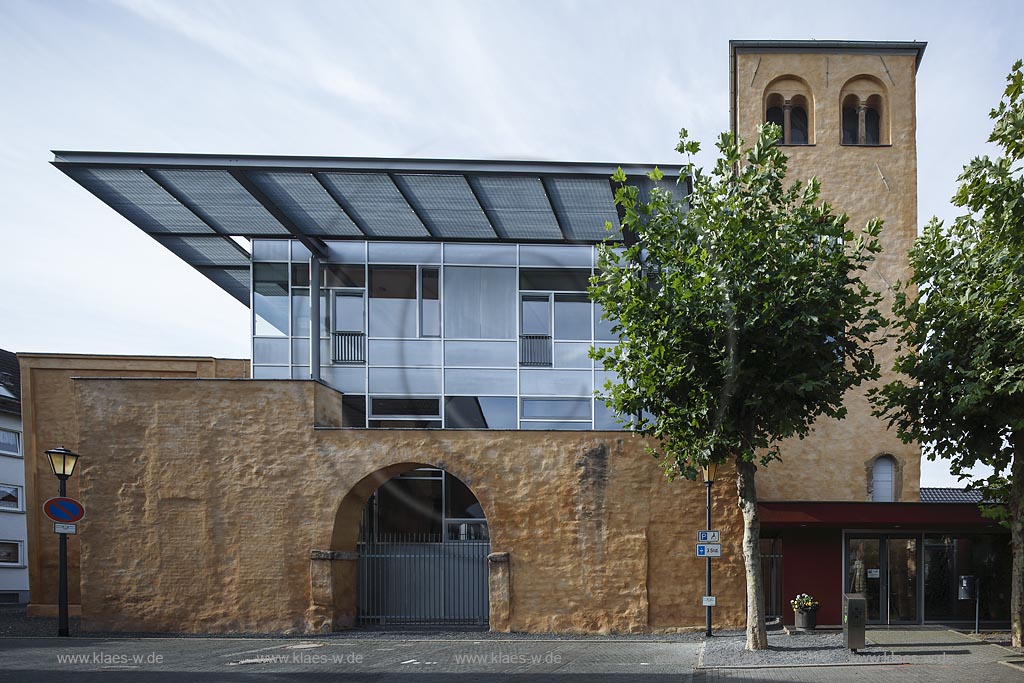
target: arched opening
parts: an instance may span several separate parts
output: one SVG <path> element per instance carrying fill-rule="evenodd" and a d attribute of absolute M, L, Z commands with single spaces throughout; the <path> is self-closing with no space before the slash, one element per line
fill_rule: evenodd
<path fill-rule="evenodd" d="M 813 104 L 809 85 L 803 79 L 793 75 L 785 75 L 772 80 L 766 88 L 763 97 L 765 122 L 778 125 L 782 130 L 781 143 L 787 145 L 804 145 L 813 144 L 814 127 L 813 114 Z"/>
<path fill-rule="evenodd" d="M 872 468 L 872 502 L 895 502 L 895 462 L 892 457 L 884 455 L 875 459 Z"/>
<path fill-rule="evenodd" d="M 806 98 L 801 95 L 793 96 L 791 101 L 790 124 L 790 144 L 809 144 L 809 130 L 808 107 Z"/>
<path fill-rule="evenodd" d="M 859 128 L 858 117 L 859 98 L 855 95 L 849 95 L 843 100 L 842 107 L 842 144 L 849 145 L 853 145 L 858 144 L 859 137 L 858 128 Z"/>
<path fill-rule="evenodd" d="M 341 502 L 336 516 L 330 552 L 314 552 L 311 573 L 314 611 L 326 602 L 332 627 L 438 625 L 486 628 L 489 624 L 488 556 L 490 552 L 490 536 L 484 507 L 466 483 L 442 469 L 419 463 L 402 463 L 375 472 L 358 482 Z"/>
<path fill-rule="evenodd" d="M 876 145 L 881 144 L 881 120 L 882 104 L 881 97 L 877 95 L 868 96 L 866 103 L 865 116 L 865 139 L 864 144 L 871 145 Z"/>
<path fill-rule="evenodd" d="M 842 145 L 889 145 L 889 115 L 886 109 L 887 90 L 884 83 L 874 76 L 863 74 L 848 80 L 840 90 Z"/>
<path fill-rule="evenodd" d="M 784 102 L 782 96 L 777 94 L 771 94 L 766 101 L 766 112 L 765 119 L 766 123 L 771 123 L 776 125 L 784 131 L 784 115 L 783 106 Z"/>

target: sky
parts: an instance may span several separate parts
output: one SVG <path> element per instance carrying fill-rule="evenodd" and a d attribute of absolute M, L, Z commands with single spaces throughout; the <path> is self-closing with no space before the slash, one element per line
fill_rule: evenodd
<path fill-rule="evenodd" d="M 788 2 L 777 8 L 763 2 L 476 0 L 282 2 L 194 0 L 0 0 L 0 129 L 4 145 L 0 160 L 0 348 L 21 352 L 162 354 L 249 357 L 249 310 L 50 165 L 52 149 L 78 150 L 407 157 L 496 158 L 679 164 L 673 148 L 681 126 L 709 149 L 718 133 L 728 129 L 728 43 L 729 39 L 916 40 L 929 42 L 918 78 L 919 222 L 957 215 L 949 200 L 964 162 L 987 151 L 988 113 L 998 100 L 1010 65 L 1024 54 L 1024 2 Z M 957 485 L 941 463 L 925 464 L 922 485 Z"/>

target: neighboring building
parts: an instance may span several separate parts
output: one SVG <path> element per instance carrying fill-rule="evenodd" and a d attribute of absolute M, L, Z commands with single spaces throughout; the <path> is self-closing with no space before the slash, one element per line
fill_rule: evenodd
<path fill-rule="evenodd" d="M 26 508 L 22 437 L 19 366 L 15 354 L 0 349 L 0 604 L 16 603 L 23 604 L 29 602 L 29 580 L 27 557 Z"/>
<path fill-rule="evenodd" d="M 615 164 L 57 152 L 54 165 L 252 309 L 252 379 L 240 382 L 231 361 L 22 355 L 29 448 L 34 454 L 59 442 L 82 453 L 81 472 L 69 484 L 90 511 L 72 544 L 72 602 L 80 600 L 85 628 L 169 631 L 327 630 L 363 623 L 487 624 L 493 630 L 638 632 L 692 627 L 703 623 L 703 561 L 694 555 L 695 531 L 704 525 L 703 485 L 665 480 L 657 464 L 592 395 L 610 377 L 587 356 L 588 347 L 615 341 L 586 292 L 598 241 L 620 235 L 610 179 Z M 806 440 L 783 445 L 783 459 L 758 473 L 770 613 L 792 619 L 784 604 L 793 592 L 813 592 L 824 603 L 818 622 L 838 624 L 841 593 L 855 587 L 868 593 L 872 622 L 925 621 L 952 613 L 930 576 L 969 566 L 949 563 L 951 548 L 997 546 L 1007 538 L 970 504 L 919 502 L 920 449 L 900 442 L 871 412 L 862 390 L 850 394 L 846 421 L 822 421 Z M 915 77 L 924 43 L 738 42 L 732 44 L 733 127 L 749 139 L 764 119 L 782 123 L 793 177 L 822 177 L 826 194 L 859 225 L 878 214 L 887 220 L 876 284 L 908 279 L 907 251 L 916 233 Z M 739 626 L 745 618 L 741 520 L 730 481 L 715 486 L 714 526 L 723 532 L 723 557 L 715 562 L 716 626 Z M 52 612 L 54 546 L 32 543 L 33 614 Z M 29 467 L 29 500 L 40 499 L 51 477 L 40 459 Z M 631 182 L 649 192 L 648 166 L 624 165 Z M 41 539 L 45 531 L 31 511 L 29 525 Z M 879 360 L 888 368 L 894 348 L 886 347 Z M 251 256 L 233 237 L 251 239 Z"/>

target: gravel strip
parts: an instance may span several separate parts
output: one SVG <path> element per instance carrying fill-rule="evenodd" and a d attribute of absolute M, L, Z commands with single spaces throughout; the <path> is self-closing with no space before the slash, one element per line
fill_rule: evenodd
<path fill-rule="evenodd" d="M 29 618 L 26 613 L 25 605 L 17 606 L 3 606 L 0 610 L 0 637 L 56 637 L 58 629 L 58 618 L 35 617 Z M 74 636 L 79 634 L 79 619 L 72 616 L 69 620 L 69 633 Z"/>
<path fill-rule="evenodd" d="M 966 636 L 1005 647 L 1019 654 L 1024 654 L 1024 648 L 1016 648 L 1012 647 L 1012 639 L 1010 631 L 986 631 L 976 634 L 972 631 L 968 631 L 960 630 L 959 633 Z"/>
<path fill-rule="evenodd" d="M 768 633 L 769 649 L 764 651 L 745 651 L 745 634 L 734 632 L 720 632 L 705 642 L 701 664 L 703 668 L 713 668 L 816 665 L 843 664 L 876 664 L 897 662 L 892 655 L 869 642 L 866 649 L 854 653 L 843 646 L 843 634 L 839 632 L 816 631 L 807 633 Z"/>

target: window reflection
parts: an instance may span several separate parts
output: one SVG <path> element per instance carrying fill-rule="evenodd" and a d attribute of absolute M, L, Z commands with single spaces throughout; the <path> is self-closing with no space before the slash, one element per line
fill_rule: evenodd
<path fill-rule="evenodd" d="M 516 401 L 514 397 L 461 397 L 447 397 L 445 401 L 445 424 L 446 428 L 467 429 L 515 429 L 517 424 Z"/>
<path fill-rule="evenodd" d="M 258 336 L 287 336 L 289 332 L 289 303 L 288 299 L 289 281 L 287 264 L 265 263 L 255 263 L 253 267 L 253 294 L 254 334 Z"/>

